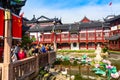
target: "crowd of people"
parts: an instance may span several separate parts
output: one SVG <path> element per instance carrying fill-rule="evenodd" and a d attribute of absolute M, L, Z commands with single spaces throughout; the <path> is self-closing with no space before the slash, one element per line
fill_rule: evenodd
<path fill-rule="evenodd" d="M 54 50 L 52 45 L 50 44 L 43 45 L 45 44 L 31 45 L 32 46 L 28 45 L 23 48 L 20 47 L 20 44 L 15 44 L 17 45 L 13 45 L 11 49 L 11 61 L 14 62 L 18 60 L 25 59 L 23 58 L 29 57 L 34 55 L 48 53 L 46 52 L 53 51 Z"/>

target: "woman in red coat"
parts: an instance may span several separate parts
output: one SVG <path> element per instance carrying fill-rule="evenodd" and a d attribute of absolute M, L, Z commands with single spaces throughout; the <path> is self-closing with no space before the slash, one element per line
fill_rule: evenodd
<path fill-rule="evenodd" d="M 26 55 L 22 48 L 21 48 L 19 52 L 18 53 L 18 59 L 20 60 L 26 58 Z"/>

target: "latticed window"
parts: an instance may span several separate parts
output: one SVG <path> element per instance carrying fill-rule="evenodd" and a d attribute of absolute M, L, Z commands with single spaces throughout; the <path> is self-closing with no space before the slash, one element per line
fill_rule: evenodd
<path fill-rule="evenodd" d="M 93 37 L 92 38 L 95 37 L 95 33 L 88 33 L 88 37 L 91 37 L 89 38 Z"/>
<path fill-rule="evenodd" d="M 69 34 L 62 34 L 62 38 L 68 38 L 69 36 Z"/>
<path fill-rule="evenodd" d="M 96 33 L 96 37 L 102 37 L 102 33 L 100 32 L 101 33 Z"/>
<path fill-rule="evenodd" d="M 79 36 L 76 34 L 71 34 L 71 38 L 77 38 Z"/>
<path fill-rule="evenodd" d="M 80 36 L 81 38 L 85 38 L 86 37 L 86 33 L 81 33 Z"/>
<path fill-rule="evenodd" d="M 86 44 L 84 43 L 80 43 L 81 48 L 82 47 L 86 47 Z"/>
<path fill-rule="evenodd" d="M 89 43 L 88 46 L 90 47 L 94 47 L 96 45 L 93 43 Z"/>
<path fill-rule="evenodd" d="M 48 39 L 51 38 L 51 35 L 44 35 L 44 38 Z"/>
<path fill-rule="evenodd" d="M 106 31 L 104 34 L 105 37 L 108 37 L 109 35 L 108 31 L 107 33 Z"/>

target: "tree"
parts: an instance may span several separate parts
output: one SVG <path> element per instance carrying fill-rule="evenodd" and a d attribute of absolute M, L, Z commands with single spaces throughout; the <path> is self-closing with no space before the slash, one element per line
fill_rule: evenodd
<path fill-rule="evenodd" d="M 27 45 L 25 44 L 30 44 L 34 41 L 31 39 L 30 38 L 30 37 L 26 35 L 25 34 L 22 38 L 22 45 L 21 43 L 22 47 L 25 46 Z"/>
<path fill-rule="evenodd" d="M 18 15 L 19 15 L 21 8 L 25 5 L 26 1 L 27 0 L 0 0 L 0 6 L 6 9 L 6 8 L 9 9 L 14 13 Z"/>

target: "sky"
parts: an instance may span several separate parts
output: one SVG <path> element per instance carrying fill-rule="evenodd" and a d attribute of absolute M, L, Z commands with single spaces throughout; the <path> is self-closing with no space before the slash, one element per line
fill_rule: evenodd
<path fill-rule="evenodd" d="M 88 17 L 91 20 L 104 20 L 102 19 L 109 15 L 120 15 L 120 0 L 27 0 L 25 6 L 22 7 L 21 13 L 25 12 L 24 13 L 24 17 L 29 18 L 27 19 L 32 19 L 34 14 L 36 17 L 37 18 L 43 15 L 44 16 L 48 17 L 49 18 L 60 18 L 62 21 L 62 23 L 71 23 L 78 22 L 82 19 L 83 19 L 84 16 Z M 110 6 L 109 4 L 112 2 L 112 3 Z"/>

